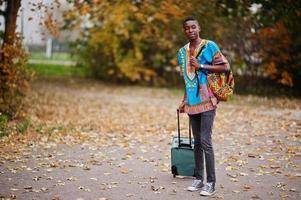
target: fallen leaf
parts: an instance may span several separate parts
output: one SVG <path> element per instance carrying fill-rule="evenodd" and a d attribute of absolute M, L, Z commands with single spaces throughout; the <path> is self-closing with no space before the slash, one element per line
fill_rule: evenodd
<path fill-rule="evenodd" d="M 128 174 L 129 173 L 129 169 L 125 168 L 123 168 L 119 171 L 124 174 Z"/>
<path fill-rule="evenodd" d="M 248 176 L 248 174 L 246 173 L 239 173 L 240 176 Z"/>
<path fill-rule="evenodd" d="M 247 185 L 244 185 L 244 189 L 248 190 L 251 189 L 251 186 Z"/>
<path fill-rule="evenodd" d="M 176 195 L 177 194 L 177 190 L 175 189 L 174 189 L 168 194 L 172 195 Z"/>
<path fill-rule="evenodd" d="M 75 177 L 70 177 L 66 179 L 69 181 L 74 181 L 79 180 Z"/>
<path fill-rule="evenodd" d="M 228 173 L 226 174 L 232 178 L 236 178 L 237 176 L 237 174 L 230 174 Z"/>
<path fill-rule="evenodd" d="M 134 194 L 133 193 L 129 193 L 125 196 L 130 197 L 134 196 Z"/>
<path fill-rule="evenodd" d="M 257 157 L 256 156 L 256 155 L 252 153 L 248 153 L 248 157 L 253 158 Z"/>
<path fill-rule="evenodd" d="M 38 181 L 41 177 L 37 176 L 36 175 L 33 179 L 34 181 Z"/>
<path fill-rule="evenodd" d="M 281 166 L 274 165 L 270 165 L 270 168 L 275 169 L 281 168 L 279 167 Z"/>
<path fill-rule="evenodd" d="M 301 177 L 301 173 L 297 173 L 296 172 L 295 177 Z"/>
<path fill-rule="evenodd" d="M 25 186 L 24 189 L 28 190 L 32 189 L 32 186 Z"/>
<path fill-rule="evenodd" d="M 232 166 L 227 166 L 226 169 L 226 171 L 230 171 L 237 170 L 239 168 Z"/>
<path fill-rule="evenodd" d="M 250 198 L 255 199 L 261 199 L 257 194 L 255 195 L 254 195 Z"/>
<path fill-rule="evenodd" d="M 294 188 L 292 188 L 288 191 L 292 192 L 296 192 L 298 190 Z"/>
<path fill-rule="evenodd" d="M 154 191 L 158 191 L 159 189 L 160 188 L 155 188 L 155 186 L 151 185 L 151 190 Z"/>

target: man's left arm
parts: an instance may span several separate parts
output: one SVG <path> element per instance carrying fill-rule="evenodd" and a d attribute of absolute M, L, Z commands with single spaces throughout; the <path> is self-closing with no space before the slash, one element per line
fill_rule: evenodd
<path fill-rule="evenodd" d="M 199 65 L 200 67 L 200 69 L 204 69 L 209 71 L 212 72 L 217 73 L 226 72 L 230 71 L 230 66 L 228 61 L 223 54 L 219 51 L 214 55 L 212 62 L 212 65 Z"/>
<path fill-rule="evenodd" d="M 196 70 L 200 70 L 202 69 L 207 70 L 211 72 L 217 73 L 226 72 L 230 70 L 230 66 L 229 63 L 225 57 L 221 52 L 219 48 L 214 42 L 210 41 L 208 44 L 208 50 L 206 55 L 208 55 L 206 57 L 211 64 L 200 64 L 196 58 L 192 58 L 191 62 L 192 66 L 194 66 Z"/>

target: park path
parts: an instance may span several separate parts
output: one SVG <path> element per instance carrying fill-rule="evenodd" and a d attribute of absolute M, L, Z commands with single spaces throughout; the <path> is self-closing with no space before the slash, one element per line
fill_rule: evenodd
<path fill-rule="evenodd" d="M 28 62 L 30 64 L 47 64 L 56 65 L 71 66 L 75 66 L 76 64 L 76 62 L 68 60 L 52 60 L 36 59 L 29 59 Z"/>
<path fill-rule="evenodd" d="M 116 86 L 85 80 L 74 80 L 64 81 L 55 79 L 50 81 L 36 81 L 28 95 L 27 100 L 31 126 L 25 135 L 15 134 L 1 139 L 0 156 L 0 199 L 89 199 L 108 200 L 141 199 L 147 200 L 190 199 L 206 199 L 206 197 L 200 197 L 197 192 L 189 192 L 185 189 L 193 179 L 185 177 L 173 178 L 170 172 L 170 153 L 171 139 L 176 133 L 176 108 L 181 95 L 178 91 L 172 90 L 140 87 Z M 216 157 L 217 183 L 217 193 L 211 199 L 301 199 L 301 118 L 300 99 L 270 99 L 247 96 L 236 96 L 234 101 L 220 104 L 216 118 L 213 138 Z M 184 134 L 187 133 L 187 116 L 180 115 Z"/>

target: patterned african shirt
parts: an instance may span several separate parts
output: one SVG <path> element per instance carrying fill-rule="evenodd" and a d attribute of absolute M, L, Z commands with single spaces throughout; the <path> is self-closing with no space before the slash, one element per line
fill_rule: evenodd
<path fill-rule="evenodd" d="M 190 69 L 189 64 L 190 51 L 189 48 L 189 43 L 183 47 L 179 50 L 178 55 L 178 62 L 181 67 L 181 74 L 183 75 L 185 83 L 185 92 L 184 97 L 185 103 L 185 112 L 189 114 L 196 114 L 204 112 L 211 110 L 216 109 L 216 103 L 217 101 L 208 85 L 207 77 L 208 71 L 206 70 L 197 70 L 197 72 L 189 70 Z M 197 57 L 199 64 L 209 65 L 228 64 L 228 62 L 221 52 L 217 44 L 212 41 L 202 39 L 200 44 L 195 50 L 193 54 Z"/>

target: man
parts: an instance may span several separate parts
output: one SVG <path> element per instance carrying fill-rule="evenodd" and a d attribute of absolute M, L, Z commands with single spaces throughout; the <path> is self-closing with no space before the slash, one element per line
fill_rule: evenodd
<path fill-rule="evenodd" d="M 212 130 L 217 104 L 217 100 L 208 86 L 207 74 L 212 72 L 217 73 L 224 72 L 229 70 L 229 66 L 228 62 L 222 54 L 217 45 L 212 41 L 201 39 L 199 35 L 200 30 L 200 26 L 197 20 L 192 17 L 188 17 L 183 22 L 183 28 L 184 34 L 189 41 L 190 42 L 180 49 L 178 53 L 178 62 L 181 67 L 181 71 L 185 82 L 185 90 L 184 97 L 179 107 L 179 111 L 188 113 L 190 119 L 194 140 L 194 147 L 196 179 L 193 181 L 192 185 L 187 188 L 188 191 L 194 191 L 201 189 L 200 195 L 209 196 L 215 193 L 215 185 L 216 181 L 214 153 L 212 143 Z M 204 178 L 204 157 L 205 161 L 207 179 L 207 183 L 203 184 Z"/>

